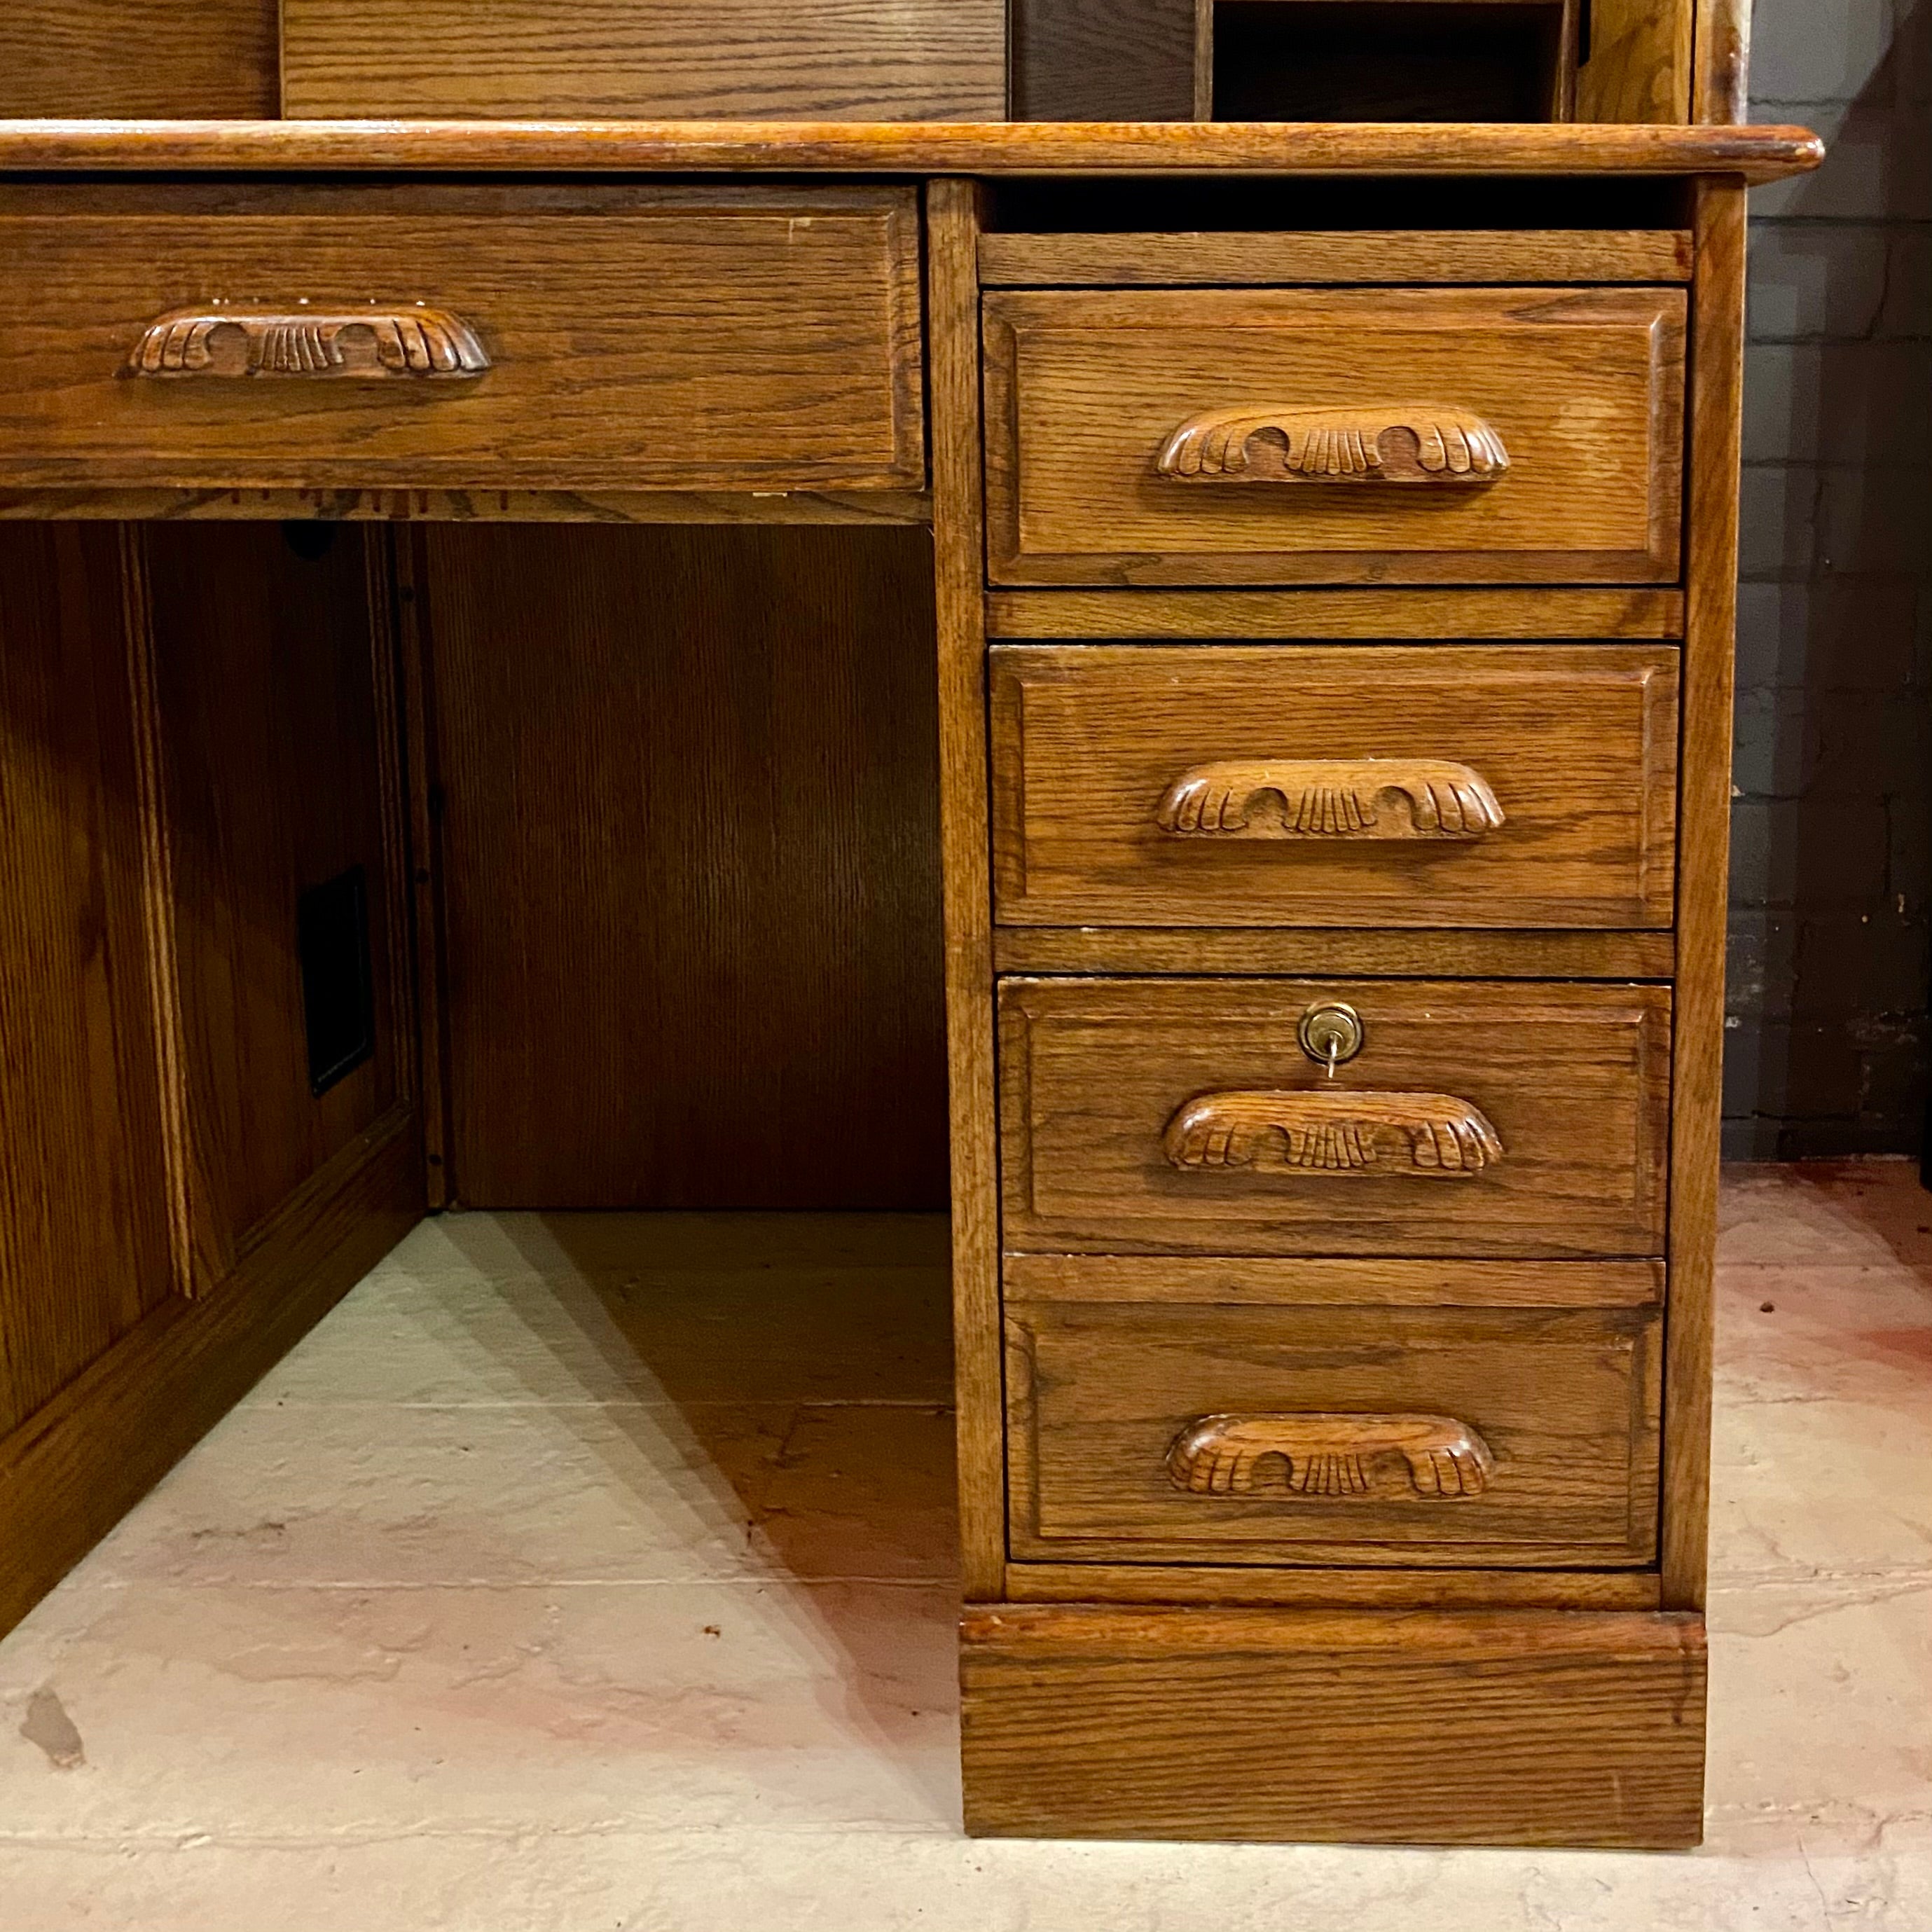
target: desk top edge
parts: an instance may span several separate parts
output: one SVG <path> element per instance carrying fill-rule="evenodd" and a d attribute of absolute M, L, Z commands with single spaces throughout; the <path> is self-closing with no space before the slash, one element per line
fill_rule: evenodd
<path fill-rule="evenodd" d="M 48 120 L 0 120 L 0 172 L 449 171 L 557 172 L 752 172 L 999 176 L 1075 175 L 1724 175 L 1759 184 L 1815 169 L 1825 152 L 1818 136 L 1795 126 L 1610 124 L 670 122 Z"/>

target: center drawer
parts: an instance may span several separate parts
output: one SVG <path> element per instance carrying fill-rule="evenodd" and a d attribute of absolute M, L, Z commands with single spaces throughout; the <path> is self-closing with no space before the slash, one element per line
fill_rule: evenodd
<path fill-rule="evenodd" d="M 9 264 L 8 308 L 0 319 L 0 486 L 531 490 L 920 489 L 924 477 L 917 201 L 912 189 L 884 186 L 170 184 L 23 185 L 0 190 L 0 258 Z"/>
<path fill-rule="evenodd" d="M 988 570 L 994 584 L 1664 583 L 1678 575 L 1686 297 L 1681 288 L 995 290 L 985 296 Z"/>
<path fill-rule="evenodd" d="M 1677 675 L 1673 648 L 1608 645 L 1568 647 L 1000 646 L 991 654 L 997 917 L 1016 925 L 1664 928 L 1672 920 Z"/>
<path fill-rule="evenodd" d="M 1662 986 L 1401 980 L 1018 979 L 1001 984 L 999 1034 L 1004 1239 L 1009 1251 L 1238 1255 L 1638 1256 L 1664 1252 L 1671 997 Z M 1351 1008 L 1360 1030 L 1360 1052 L 1328 1074 L 1302 1042 L 1310 1009 Z"/>

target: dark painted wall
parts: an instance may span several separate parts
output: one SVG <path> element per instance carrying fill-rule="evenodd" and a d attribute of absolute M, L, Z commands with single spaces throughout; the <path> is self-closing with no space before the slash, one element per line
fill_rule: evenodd
<path fill-rule="evenodd" d="M 1911 1150 L 1920 1143 L 1928 1066 L 1928 902 L 1932 900 L 1932 0 L 1758 0 L 1751 79 L 1754 120 L 1808 123 L 1832 144 L 1818 174 L 1755 194 L 1744 457 L 1726 1102 L 1726 1150 L 1758 1157 Z"/>

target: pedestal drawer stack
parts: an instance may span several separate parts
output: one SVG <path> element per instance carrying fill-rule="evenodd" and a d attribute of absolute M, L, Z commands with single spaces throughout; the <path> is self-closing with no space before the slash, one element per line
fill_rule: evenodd
<path fill-rule="evenodd" d="M 1395 236 L 1405 285 L 1371 287 L 1378 235 L 1201 236 L 1196 264 L 1280 262 L 1282 286 L 1095 286 L 1134 272 L 1130 238 L 987 235 L 982 244 L 992 821 L 1010 1600 L 1162 1605 L 1658 1609 L 1677 858 L 1688 234 L 1660 231 Z"/>

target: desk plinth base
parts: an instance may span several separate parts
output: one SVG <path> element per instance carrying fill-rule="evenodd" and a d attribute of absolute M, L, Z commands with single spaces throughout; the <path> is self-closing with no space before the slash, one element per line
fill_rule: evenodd
<path fill-rule="evenodd" d="M 962 1622 L 965 1825 L 973 1835 L 1678 1849 L 1701 1840 L 1706 1677 L 1704 1621 L 1696 1614 L 1538 1611 L 1365 1612 L 969 1605 Z"/>

